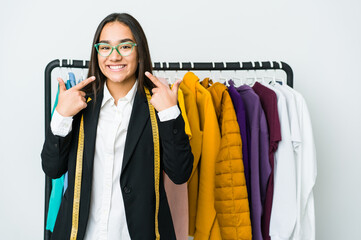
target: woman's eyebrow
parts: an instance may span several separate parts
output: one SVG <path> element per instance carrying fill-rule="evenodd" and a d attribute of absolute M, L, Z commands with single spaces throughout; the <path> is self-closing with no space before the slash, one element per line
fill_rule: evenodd
<path fill-rule="evenodd" d="M 120 43 L 127 42 L 133 42 L 135 41 L 129 38 L 124 38 L 126 39 L 123 39 L 119 41 Z M 102 40 L 98 42 L 101 43 L 105 43 L 110 44 L 110 41 L 108 40 Z"/>
<path fill-rule="evenodd" d="M 128 38 L 124 39 L 123 39 L 120 41 L 121 43 L 126 42 L 134 42 L 132 39 Z"/>

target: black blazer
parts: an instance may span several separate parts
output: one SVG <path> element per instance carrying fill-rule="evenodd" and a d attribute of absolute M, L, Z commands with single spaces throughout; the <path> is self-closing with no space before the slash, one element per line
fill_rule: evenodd
<path fill-rule="evenodd" d="M 126 219 L 131 239 L 155 239 L 155 203 L 154 180 L 154 150 L 150 117 L 147 100 L 144 92 L 138 90 L 135 97 L 127 134 L 119 186 L 122 192 L 125 207 Z M 63 197 L 51 239 L 59 240 L 69 239 L 71 230 L 76 157 L 81 114 L 84 114 L 84 147 L 83 168 L 79 217 L 79 225 L 77 239 L 83 239 L 88 221 L 92 183 L 93 166 L 97 125 L 103 94 L 101 90 L 95 102 L 93 97 L 86 108 L 73 117 L 72 131 L 65 137 L 54 136 L 49 128 L 41 153 L 43 170 L 50 178 L 58 178 L 68 171 L 68 187 Z M 177 119 L 163 122 L 158 121 L 161 153 L 161 173 L 163 169 L 175 184 L 185 183 L 191 174 L 193 163 L 193 158 L 188 138 L 184 130 L 184 123 L 181 113 Z M 176 239 L 163 182 L 163 177 L 160 173 L 160 185 L 159 230 L 161 239 Z"/>

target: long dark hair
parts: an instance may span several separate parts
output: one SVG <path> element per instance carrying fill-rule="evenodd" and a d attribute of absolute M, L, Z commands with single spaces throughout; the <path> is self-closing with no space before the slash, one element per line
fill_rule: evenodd
<path fill-rule="evenodd" d="M 138 21 L 134 17 L 129 14 L 125 13 L 112 13 L 102 20 L 97 29 L 94 36 L 92 47 L 90 62 L 89 66 L 88 77 L 95 76 L 96 80 L 91 84 L 87 85 L 83 90 L 88 94 L 93 93 L 96 100 L 96 95 L 103 89 L 106 77 L 101 71 L 99 67 L 97 54 L 98 54 L 94 46 L 99 40 L 101 32 L 104 26 L 108 23 L 117 21 L 126 25 L 129 27 L 134 37 L 137 44 L 137 48 L 135 48 L 138 54 L 138 66 L 135 74 L 138 80 L 138 91 L 144 92 L 143 90 L 144 86 L 151 90 L 155 85 L 144 75 L 145 71 L 148 71 L 152 73 L 152 67 L 150 54 L 146 37 L 142 28 Z"/>

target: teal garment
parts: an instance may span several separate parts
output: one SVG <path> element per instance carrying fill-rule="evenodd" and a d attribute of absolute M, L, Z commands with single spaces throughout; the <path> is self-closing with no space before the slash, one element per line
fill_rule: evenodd
<path fill-rule="evenodd" d="M 53 232 L 54 227 L 57 216 L 60 206 L 62 198 L 63 187 L 64 183 L 64 176 L 61 177 L 57 179 L 52 179 L 52 189 L 49 201 L 49 207 L 47 217 L 46 230 L 51 230 L 49 231 Z M 59 86 L 58 89 L 53 109 L 51 114 L 53 117 L 53 114 L 58 103 L 59 90 Z"/>
<path fill-rule="evenodd" d="M 64 183 L 64 179 L 65 173 L 63 176 L 57 179 L 52 179 L 52 188 L 49 201 L 49 207 L 47 217 L 46 230 L 50 230 L 52 233 L 54 228 L 56 220 L 60 207 L 62 199 L 63 193 Z M 53 108 L 51 115 L 52 117 L 58 103 L 59 89 L 59 85 Z M 66 84 L 66 88 L 68 89 L 70 88 L 70 84 Z M 70 82 L 69 79 L 67 82 L 71 83 Z"/>
<path fill-rule="evenodd" d="M 54 228 L 56 220 L 59 210 L 63 194 L 64 174 L 63 176 L 57 179 L 52 179 L 52 189 L 49 201 L 49 206 L 47 219 L 46 230 L 50 230 L 52 233 Z"/>
<path fill-rule="evenodd" d="M 61 203 L 63 194 L 64 194 L 67 188 L 68 182 L 68 173 L 66 172 L 63 176 L 57 179 L 52 179 L 52 189 L 49 201 L 49 206 L 47 218 L 46 229 L 47 230 L 53 231 L 58 213 L 60 208 Z M 66 81 L 66 88 L 69 89 L 74 86 L 76 85 L 76 81 L 74 73 L 70 72 L 69 73 L 69 80 Z M 53 114 L 58 103 L 59 90 L 58 86 L 58 90 L 51 115 L 53 115 Z"/>
<path fill-rule="evenodd" d="M 56 97 L 54 104 L 53 110 L 52 111 L 51 116 L 53 116 L 53 114 L 58 103 L 59 90 L 59 86 L 58 85 L 58 89 Z"/>

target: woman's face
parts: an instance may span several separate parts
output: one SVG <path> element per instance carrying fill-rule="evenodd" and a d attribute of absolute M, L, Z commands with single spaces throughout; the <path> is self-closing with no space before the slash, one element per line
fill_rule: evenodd
<path fill-rule="evenodd" d="M 103 74 L 107 77 L 107 81 L 111 81 L 115 83 L 119 83 L 124 84 L 136 80 L 135 71 L 136 73 L 138 62 L 138 54 L 135 46 L 133 50 L 129 56 L 122 56 L 114 49 L 112 53 L 108 56 L 104 57 L 98 54 L 98 59 L 99 67 Z M 115 46 L 122 42 L 131 42 L 136 43 L 132 33 L 129 27 L 122 23 L 115 21 L 106 24 L 103 28 L 100 35 L 99 42 L 103 42 Z"/>

